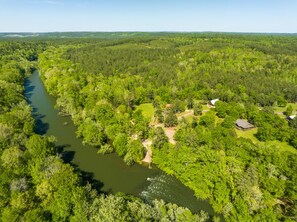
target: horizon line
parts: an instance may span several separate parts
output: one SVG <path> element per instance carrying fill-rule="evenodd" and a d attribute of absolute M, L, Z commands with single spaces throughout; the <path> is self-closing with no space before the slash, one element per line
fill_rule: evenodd
<path fill-rule="evenodd" d="M 84 30 L 82 31 L 0 31 L 0 34 L 22 33 L 29 34 L 27 33 L 34 34 L 38 34 L 57 33 L 233 33 L 252 34 L 297 34 L 297 32 L 265 32 L 249 31 L 245 32 L 241 31 L 173 31 L 175 30 L 169 31 L 163 31 L 159 30 L 153 31 L 143 31 L 135 30 L 123 31 L 119 30 L 115 31 L 90 31 Z"/>

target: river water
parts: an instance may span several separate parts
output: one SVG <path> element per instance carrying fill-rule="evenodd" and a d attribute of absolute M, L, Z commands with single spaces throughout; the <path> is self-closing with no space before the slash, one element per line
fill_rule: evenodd
<path fill-rule="evenodd" d="M 70 118 L 58 115 L 58 111 L 54 107 L 55 103 L 55 99 L 47 93 L 37 70 L 25 81 L 25 95 L 33 110 L 37 125 L 37 133 L 48 136 L 52 135 L 56 137 L 57 141 L 56 145 L 62 149 L 62 154 L 65 161 L 69 162 L 78 168 L 83 178 L 92 182 L 93 185 L 102 192 L 109 193 L 115 193 L 120 192 L 137 196 L 147 201 L 158 199 L 162 199 L 168 202 L 176 203 L 177 205 L 189 208 L 193 213 L 198 213 L 202 210 L 207 211 L 210 215 L 214 215 L 213 209 L 207 201 L 197 200 L 194 196 L 194 192 L 184 185 L 174 177 L 165 174 L 160 170 L 155 167 L 152 169 L 136 164 L 130 167 L 125 164 L 122 159 L 115 154 L 101 155 L 97 155 L 97 150 L 93 147 L 82 145 L 82 140 L 76 138 L 76 128 Z"/>

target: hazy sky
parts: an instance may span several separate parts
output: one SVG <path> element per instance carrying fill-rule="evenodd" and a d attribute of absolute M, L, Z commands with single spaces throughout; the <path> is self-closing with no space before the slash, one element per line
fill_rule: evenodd
<path fill-rule="evenodd" d="M 297 0 L 104 0 L 0 0 L 0 32 L 38 32 L 61 31 L 214 31 L 237 32 L 297 32 Z"/>

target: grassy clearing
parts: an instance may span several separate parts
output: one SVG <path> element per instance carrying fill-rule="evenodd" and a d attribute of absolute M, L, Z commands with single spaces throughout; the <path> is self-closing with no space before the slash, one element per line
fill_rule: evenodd
<path fill-rule="evenodd" d="M 297 103 L 288 103 L 286 107 L 274 107 L 275 114 L 276 113 L 281 113 L 285 112 L 288 106 L 291 105 L 293 108 L 293 114 L 297 114 Z"/>
<path fill-rule="evenodd" d="M 236 129 L 235 130 L 238 137 L 242 137 L 244 138 L 251 139 L 253 143 L 258 143 L 259 141 L 255 136 L 254 134 L 256 134 L 258 129 L 257 128 L 253 128 L 253 129 L 245 131 L 240 130 Z"/>
<path fill-rule="evenodd" d="M 176 114 L 177 117 L 181 117 L 189 115 L 192 113 L 190 110 L 186 110 L 186 111 L 179 113 Z"/>
<path fill-rule="evenodd" d="M 202 110 L 209 111 L 210 109 L 211 108 L 207 105 L 202 105 Z"/>
<path fill-rule="evenodd" d="M 257 128 L 255 128 L 250 130 L 244 131 L 243 131 L 236 129 L 235 130 L 238 137 L 242 137 L 244 138 L 251 139 L 254 144 L 259 144 L 271 146 L 271 145 L 275 145 L 275 146 L 280 148 L 282 150 L 280 151 L 287 152 L 285 151 L 290 152 L 296 154 L 297 154 L 297 150 L 293 147 L 288 144 L 287 142 L 275 141 L 260 142 L 255 136 L 254 134 L 258 133 L 257 132 Z"/>
<path fill-rule="evenodd" d="M 142 104 L 137 107 L 136 110 L 141 110 L 144 117 L 150 120 L 151 120 L 154 114 L 154 108 L 152 104 L 153 103 L 144 103 L 146 104 Z"/>
<path fill-rule="evenodd" d="M 186 122 L 192 123 L 193 121 L 193 117 L 194 119 L 193 115 L 188 115 L 190 116 L 186 116 L 185 119 L 188 121 Z"/>

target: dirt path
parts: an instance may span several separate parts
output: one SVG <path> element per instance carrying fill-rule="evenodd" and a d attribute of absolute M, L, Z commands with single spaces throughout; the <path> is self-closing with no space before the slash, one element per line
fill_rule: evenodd
<path fill-rule="evenodd" d="M 143 162 L 150 163 L 152 162 L 152 150 L 150 149 L 148 150 L 147 150 L 145 158 L 141 161 Z"/>
<path fill-rule="evenodd" d="M 164 128 L 165 133 L 168 138 L 170 143 L 172 144 L 176 144 L 176 141 L 174 139 L 174 135 L 176 131 L 176 127 L 172 127 L 168 128 Z"/>
<path fill-rule="evenodd" d="M 192 110 L 186 110 L 186 111 L 177 115 L 178 119 L 179 120 L 183 118 L 184 116 L 184 118 L 190 116 L 194 115 L 194 111 Z"/>
<path fill-rule="evenodd" d="M 163 128 L 164 131 L 166 136 L 168 137 L 170 143 L 172 144 L 176 144 L 176 141 L 174 139 L 174 135 L 176 131 L 176 128 L 178 127 L 164 127 L 164 124 L 159 123 L 154 126 L 155 128 L 159 127 Z"/>
<path fill-rule="evenodd" d="M 142 162 L 151 163 L 152 161 L 152 152 L 151 148 L 152 142 L 151 140 L 146 140 L 142 142 L 143 146 L 145 147 L 147 151 L 146 150 L 146 155 L 144 159 L 143 158 Z"/>

